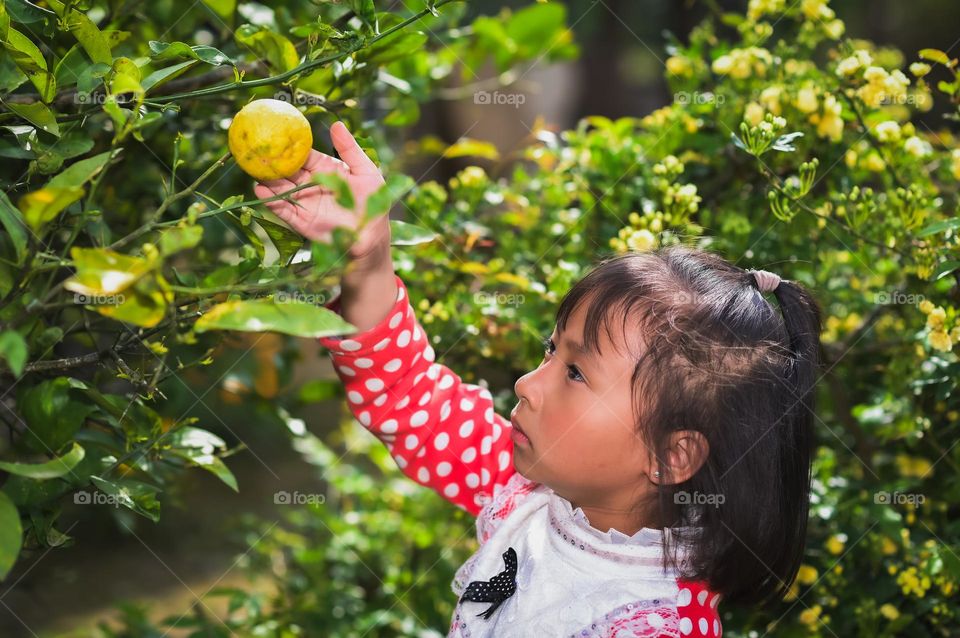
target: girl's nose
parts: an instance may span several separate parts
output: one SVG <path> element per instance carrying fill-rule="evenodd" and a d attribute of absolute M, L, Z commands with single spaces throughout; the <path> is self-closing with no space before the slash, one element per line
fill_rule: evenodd
<path fill-rule="evenodd" d="M 519 378 L 515 383 L 514 389 L 517 396 L 520 401 L 527 401 L 530 410 L 537 411 L 539 403 L 537 386 L 535 376 L 538 368 L 527 373 Z"/>

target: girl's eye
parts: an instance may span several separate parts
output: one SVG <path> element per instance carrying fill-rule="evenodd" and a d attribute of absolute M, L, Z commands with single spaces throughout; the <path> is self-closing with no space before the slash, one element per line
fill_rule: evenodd
<path fill-rule="evenodd" d="M 567 379 L 577 382 L 584 382 L 585 380 L 580 373 L 576 366 L 567 365 L 568 373 Z M 546 355 L 552 355 L 555 348 L 554 344 L 551 338 L 547 337 L 542 340 Z"/>

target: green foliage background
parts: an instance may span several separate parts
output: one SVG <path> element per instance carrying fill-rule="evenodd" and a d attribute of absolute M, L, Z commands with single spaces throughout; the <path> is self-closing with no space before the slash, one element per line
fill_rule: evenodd
<path fill-rule="evenodd" d="M 318 307 L 335 280 L 347 232 L 332 246 L 304 245 L 249 194 L 250 183 L 224 151 L 229 117 L 249 99 L 281 95 L 303 105 L 317 132 L 344 118 L 389 175 L 401 174 L 410 158 L 390 151 L 460 60 L 474 68 L 491 57 L 499 72 L 540 57 L 562 59 L 577 55 L 562 3 L 543 3 L 465 22 L 463 3 L 414 4 L 384 12 L 371 1 L 258 4 L 208 0 L 203 42 L 179 41 L 198 31 L 178 2 L 61 4 L 6 0 L 0 18 L 0 156 L 4 157 L 0 203 L 0 354 L 5 362 L 2 419 L 10 430 L 0 502 L 0 564 L 7 573 L 18 555 L 72 542 L 57 525 L 63 503 L 80 493 L 109 495 L 122 509 L 106 508 L 123 523 L 159 517 L 163 490 L 186 469 L 201 466 L 236 488 L 225 457 L 236 452 L 227 423 L 197 423 L 189 413 L 200 397 L 189 386 L 231 388 L 264 420 L 286 425 L 292 445 L 329 481 L 327 502 L 294 510 L 279 527 L 249 520 L 250 550 L 242 561 L 253 577 L 276 583 L 276 596 L 227 589 L 230 617 L 216 620 L 199 608 L 160 623 L 209 635 L 443 635 L 452 609 L 449 579 L 473 548 L 471 520 L 401 477 L 385 452 L 349 419 L 324 441 L 306 431 L 290 412 L 340 392 L 329 382 L 311 382 L 298 393 L 282 393 L 297 353 L 293 338 L 342 331 L 336 317 Z M 722 609 L 727 635 L 769 630 L 779 636 L 950 636 L 960 632 L 955 610 L 960 568 L 957 363 L 960 246 L 957 60 L 936 49 L 905 53 L 854 38 L 824 1 L 751 1 L 741 14 L 719 10 L 680 40 L 666 42 L 673 103 L 640 118 L 585 118 L 575 129 L 557 133 L 538 122 L 519 156 L 505 157 L 483 141 L 465 139 L 449 147 L 424 138 L 411 155 L 477 158 L 446 184 L 390 179 L 383 205 L 400 197 L 394 264 L 420 303 L 418 318 L 446 353 L 441 360 L 471 382 L 488 382 L 502 414 L 510 410 L 513 379 L 535 365 L 559 299 L 592 262 L 607 254 L 682 242 L 710 247 L 745 267 L 767 267 L 812 288 L 827 313 L 811 529 L 806 561 L 787 601 L 770 610 Z M 147 610 L 128 608 L 123 629 L 102 627 L 103 636 L 162 635 Z M 240 324 L 218 325 L 209 310 L 225 302 Z M 935 107 L 947 117 L 931 130 L 915 117 Z"/>

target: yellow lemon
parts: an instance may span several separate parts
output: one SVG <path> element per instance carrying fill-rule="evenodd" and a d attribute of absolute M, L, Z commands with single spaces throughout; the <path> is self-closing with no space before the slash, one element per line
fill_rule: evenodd
<path fill-rule="evenodd" d="M 290 177 L 304 165 L 312 148 L 312 130 L 305 116 L 292 104 L 278 99 L 257 99 L 244 106 L 234 117 L 228 132 L 228 143 L 230 151 L 242 169 L 257 180 L 264 181 Z"/>

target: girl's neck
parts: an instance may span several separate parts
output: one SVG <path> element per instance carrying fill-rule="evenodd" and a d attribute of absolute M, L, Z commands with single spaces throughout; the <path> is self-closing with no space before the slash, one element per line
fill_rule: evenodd
<path fill-rule="evenodd" d="M 579 505 L 589 522 L 591 527 L 605 533 L 610 529 L 614 529 L 630 537 L 643 528 L 658 529 L 662 527 L 657 521 L 655 516 L 648 515 L 644 510 L 639 513 L 636 509 L 624 510 L 609 508 L 603 506 Z M 579 506 L 574 503 L 573 506 L 575 510 Z"/>

